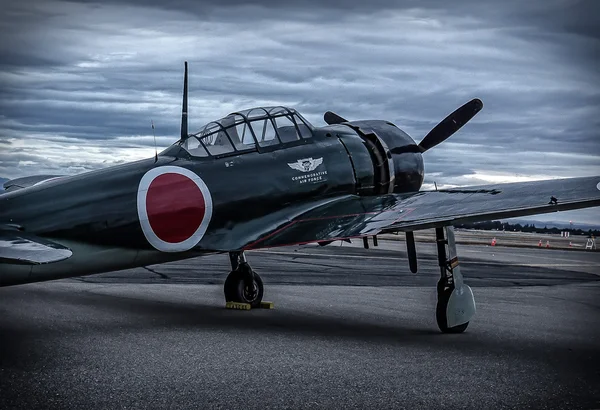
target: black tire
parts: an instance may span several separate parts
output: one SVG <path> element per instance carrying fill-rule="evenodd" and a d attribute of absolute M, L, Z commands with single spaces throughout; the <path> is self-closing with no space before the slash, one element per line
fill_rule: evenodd
<path fill-rule="evenodd" d="M 439 294 L 436 309 L 436 319 L 439 329 L 444 333 L 462 333 L 467 329 L 469 322 L 457 326 L 451 327 L 447 327 L 447 321 L 446 312 L 449 299 L 453 289 L 446 289 Z"/>
<path fill-rule="evenodd" d="M 246 289 L 244 278 L 246 274 L 241 270 L 231 271 L 227 278 L 224 285 L 224 292 L 226 301 L 231 301 L 241 303 L 249 303 L 254 308 L 259 307 L 263 297 L 264 291 L 263 283 L 261 278 L 255 271 L 254 274 L 253 289 Z"/>

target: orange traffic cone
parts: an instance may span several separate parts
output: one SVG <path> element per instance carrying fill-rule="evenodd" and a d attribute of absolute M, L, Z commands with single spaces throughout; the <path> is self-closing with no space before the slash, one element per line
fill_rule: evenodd
<path fill-rule="evenodd" d="M 571 240 L 569 243 L 569 247 L 572 247 L 573 246 Z"/>
<path fill-rule="evenodd" d="M 550 248 L 550 245 L 548 239 L 546 243 L 546 248 Z"/>
<path fill-rule="evenodd" d="M 542 241 L 540 238 L 538 245 L 538 247 L 542 247 Z"/>
<path fill-rule="evenodd" d="M 491 246 L 495 246 L 497 241 L 496 242 L 496 238 L 494 237 L 491 243 Z"/>

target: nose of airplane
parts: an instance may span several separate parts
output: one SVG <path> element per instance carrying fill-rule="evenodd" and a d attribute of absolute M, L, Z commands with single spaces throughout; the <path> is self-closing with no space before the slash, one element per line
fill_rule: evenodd
<path fill-rule="evenodd" d="M 344 122 L 354 130 L 360 137 L 365 140 L 373 153 L 375 167 L 382 167 L 377 174 L 384 176 L 380 184 L 385 188 L 380 192 L 374 192 L 378 194 L 393 192 L 397 193 L 418 191 L 422 185 L 424 173 L 423 161 L 420 148 L 410 136 L 391 122 L 379 120 Z"/>
<path fill-rule="evenodd" d="M 387 157 L 393 164 L 394 183 L 393 192 L 397 193 L 418 191 L 423 183 L 424 173 L 424 164 L 420 148 L 410 136 L 391 122 L 383 121 L 378 121 L 372 125 L 375 135 L 382 141 L 385 148 Z"/>
<path fill-rule="evenodd" d="M 398 193 L 407 192 L 418 192 L 422 185 L 424 177 L 424 165 L 421 153 L 409 152 L 399 154 L 392 154 L 392 158 L 394 165 L 394 172 L 395 176 L 394 187 L 394 192 Z"/>
<path fill-rule="evenodd" d="M 388 121 L 377 120 L 359 121 L 350 121 L 328 110 L 324 115 L 324 120 L 329 124 L 344 124 L 352 128 L 365 140 L 372 144 L 372 151 L 376 150 L 374 163 L 386 163 L 381 167 L 380 174 L 388 170 L 387 178 L 379 182 L 385 191 L 375 193 L 394 192 L 411 192 L 418 191 L 422 185 L 424 174 L 423 158 L 421 154 L 441 143 L 447 139 L 474 117 L 483 107 L 483 103 L 480 99 L 476 98 L 464 104 L 450 114 L 430 131 L 418 145 L 412 138 L 394 124 Z"/>

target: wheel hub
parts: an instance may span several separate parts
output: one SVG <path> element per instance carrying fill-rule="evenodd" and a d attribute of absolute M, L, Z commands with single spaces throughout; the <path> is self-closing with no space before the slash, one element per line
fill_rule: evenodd
<path fill-rule="evenodd" d="M 243 289 L 243 294 L 245 299 L 249 302 L 253 302 L 256 298 L 258 295 L 258 289 L 257 285 L 255 281 L 254 282 L 253 280 L 251 285 L 245 285 Z"/>

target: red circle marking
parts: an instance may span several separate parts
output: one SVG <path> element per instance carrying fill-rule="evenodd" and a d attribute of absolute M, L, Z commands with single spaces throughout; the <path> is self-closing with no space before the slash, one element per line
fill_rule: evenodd
<path fill-rule="evenodd" d="M 163 241 L 170 243 L 179 243 L 191 237 L 199 227 L 205 215 L 205 203 L 204 196 L 195 182 L 188 177 L 177 173 L 166 173 L 156 177 L 148 188 L 146 199 L 146 207 L 149 223 L 156 236 Z"/>

